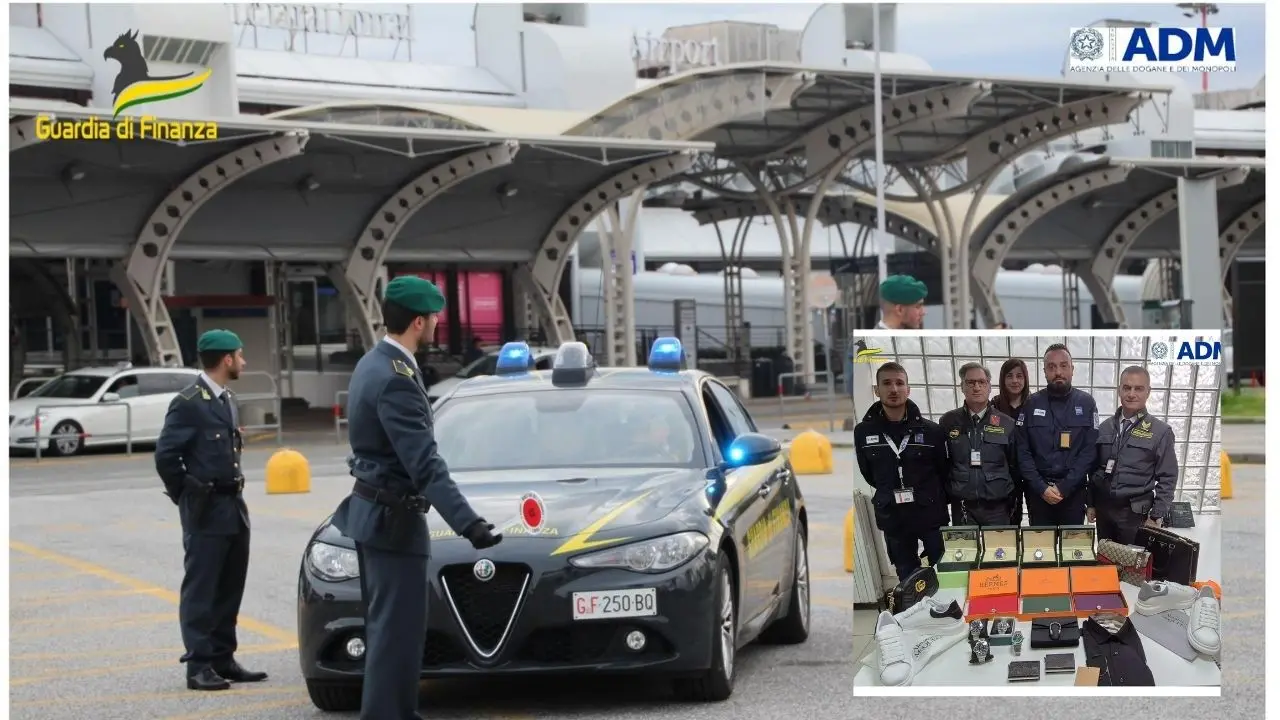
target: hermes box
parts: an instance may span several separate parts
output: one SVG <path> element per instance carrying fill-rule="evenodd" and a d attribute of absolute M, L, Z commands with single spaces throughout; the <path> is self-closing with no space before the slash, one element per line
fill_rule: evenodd
<path fill-rule="evenodd" d="M 1018 608 L 1019 575 L 1016 567 L 1010 568 L 975 570 L 970 572 L 966 614 L 965 621 L 970 623 L 974 620 L 1016 615 Z"/>
<path fill-rule="evenodd" d="M 977 568 L 981 557 L 980 534 L 980 528 L 976 526 L 960 526 L 956 527 L 943 527 L 942 532 L 944 551 L 936 569 L 940 573 L 958 571 L 967 571 Z"/>
<path fill-rule="evenodd" d="M 1059 564 L 1058 545 L 1058 538 L 1059 530 L 1057 526 L 1031 526 L 1020 528 L 1020 563 L 1022 567 L 1055 567 Z"/>
<path fill-rule="evenodd" d="M 981 545 L 982 553 L 979 567 L 986 569 L 995 569 L 1011 567 L 1018 567 L 1019 534 L 1017 526 L 987 526 L 981 528 Z"/>
<path fill-rule="evenodd" d="M 1094 565 L 1098 563 L 1096 555 L 1096 528 L 1091 524 L 1081 526 L 1060 526 L 1059 531 L 1059 549 L 1060 565 L 1066 567 Z"/>
<path fill-rule="evenodd" d="M 1066 568 L 1024 568 L 1021 573 L 1020 605 L 1018 619 L 1027 622 L 1043 617 L 1058 616 L 1070 614 L 1073 609 L 1070 585 L 1070 571 Z"/>
<path fill-rule="evenodd" d="M 1118 568 L 1114 565 L 1096 565 L 1070 567 L 1070 579 L 1072 603 L 1072 611 L 1078 618 L 1086 618 L 1095 613 L 1102 612 L 1112 612 L 1122 615 L 1128 615 L 1128 606 L 1121 589 Z"/>

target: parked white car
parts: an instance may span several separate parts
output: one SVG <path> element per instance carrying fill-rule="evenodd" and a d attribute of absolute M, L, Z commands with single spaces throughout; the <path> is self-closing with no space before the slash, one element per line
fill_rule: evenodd
<path fill-rule="evenodd" d="M 463 367 L 452 377 L 440 381 L 428 387 L 428 400 L 433 403 L 441 397 L 449 393 L 459 384 L 468 378 L 495 375 L 499 349 L 492 349 L 483 356 Z M 554 348 L 538 347 L 531 347 L 531 354 L 535 370 L 550 370 L 556 352 Z"/>
<path fill-rule="evenodd" d="M 154 443 L 161 432 L 168 406 L 176 394 L 196 381 L 199 371 L 188 368 L 135 368 L 125 364 L 119 366 L 82 368 L 53 378 L 33 392 L 10 403 L 10 450 L 35 450 L 37 432 L 48 443 L 41 451 L 58 456 L 76 455 L 86 447 L 126 445 L 126 436 L 134 443 Z"/>

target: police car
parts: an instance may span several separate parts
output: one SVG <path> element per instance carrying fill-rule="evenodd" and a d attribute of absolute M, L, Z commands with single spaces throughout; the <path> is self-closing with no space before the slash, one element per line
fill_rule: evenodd
<path fill-rule="evenodd" d="M 435 405 L 435 438 L 457 484 L 475 509 L 504 532 L 502 544 L 479 552 L 453 533 L 433 509 L 427 517 L 431 538 L 428 615 L 422 678 L 592 672 L 660 674 L 672 679 L 680 696 L 693 701 L 722 701 L 733 693 L 737 651 L 750 641 L 801 644 L 809 635 L 810 607 L 806 509 L 801 490 L 778 441 L 760 434 L 734 393 L 709 373 L 681 369 L 684 351 L 676 338 L 655 341 L 647 368 L 596 368 L 582 342 L 560 346 L 550 371 L 529 371 L 529 347 L 516 342 L 502 347 L 496 375 L 466 380 Z M 360 706 L 364 644 L 358 561 L 354 545 L 326 520 L 316 529 L 304 553 L 299 576 L 298 632 L 301 667 L 312 701 L 323 711 L 351 711 Z"/>

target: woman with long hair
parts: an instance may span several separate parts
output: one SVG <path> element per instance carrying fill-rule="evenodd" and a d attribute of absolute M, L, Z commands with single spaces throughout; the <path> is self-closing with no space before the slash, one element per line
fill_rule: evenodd
<path fill-rule="evenodd" d="M 1012 358 L 1005 361 L 1000 368 L 999 377 L 998 394 L 993 400 L 993 405 L 1001 412 L 1017 420 L 1022 408 L 1030 394 L 1029 385 L 1029 375 L 1026 364 L 1022 359 Z M 1012 468 L 1015 487 L 1014 495 L 1011 505 L 1011 524 L 1021 525 L 1023 515 L 1025 484 L 1016 467 Z"/>

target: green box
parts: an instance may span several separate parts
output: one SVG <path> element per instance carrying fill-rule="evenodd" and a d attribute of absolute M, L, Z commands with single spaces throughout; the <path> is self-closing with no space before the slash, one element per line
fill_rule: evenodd
<path fill-rule="evenodd" d="M 982 553 L 979 567 L 983 569 L 997 569 L 1018 566 L 1020 543 L 1019 527 L 1011 526 L 985 526 L 981 528 L 981 539 Z"/>
<path fill-rule="evenodd" d="M 1059 555 L 1061 559 L 1061 565 L 1065 567 L 1094 565 L 1098 564 L 1096 553 L 1096 525 L 1076 525 L 1059 527 Z M 1076 558 L 1076 551 L 1080 551 L 1081 556 Z"/>
<path fill-rule="evenodd" d="M 1020 563 L 1021 567 L 1038 568 L 1046 568 L 1059 566 L 1059 528 L 1055 526 L 1030 526 L 1021 528 L 1020 533 Z M 1043 557 L 1037 560 L 1033 554 L 1038 550 L 1042 551 Z"/>
<path fill-rule="evenodd" d="M 981 537 L 980 528 L 975 526 L 942 527 L 942 535 L 944 546 L 944 552 L 937 566 L 938 573 L 961 571 L 969 571 L 978 568 L 981 555 Z"/>
<path fill-rule="evenodd" d="M 963 590 L 967 591 L 969 579 L 969 570 L 954 570 L 956 571 L 938 572 L 939 590 Z M 961 602 L 962 607 L 965 604 Z"/>
<path fill-rule="evenodd" d="M 1008 616 L 994 618 L 989 625 L 989 644 L 992 646 L 1011 646 L 1013 633 L 1017 630 L 1017 618 Z M 999 632 L 1002 620 L 1008 623 L 1008 632 L 1004 633 Z"/>
<path fill-rule="evenodd" d="M 1072 610 L 1071 596 L 1050 595 L 1052 596 L 1028 596 L 1021 598 L 1021 613 L 1025 615 L 1051 613 L 1071 614 Z"/>

